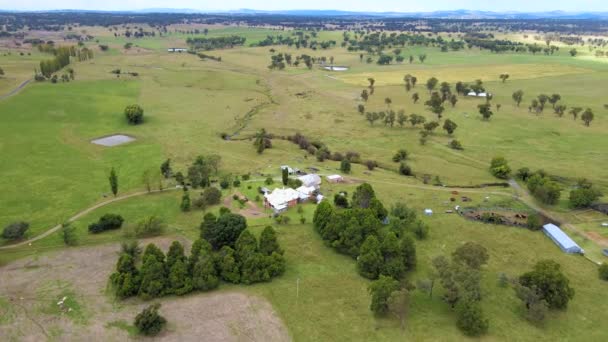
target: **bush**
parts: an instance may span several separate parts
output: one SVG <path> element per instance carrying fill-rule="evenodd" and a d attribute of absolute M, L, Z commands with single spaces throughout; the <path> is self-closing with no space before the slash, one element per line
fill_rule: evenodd
<path fill-rule="evenodd" d="M 378 165 L 377 161 L 369 160 L 365 162 L 365 164 L 368 169 L 368 170 L 373 171 Z"/>
<path fill-rule="evenodd" d="M 463 148 L 461 144 L 458 140 L 454 139 L 449 143 L 449 147 L 456 150 L 463 150 Z"/>
<path fill-rule="evenodd" d="M 230 186 L 230 182 L 227 180 L 222 180 L 220 183 L 220 187 L 223 189 L 228 189 Z"/>
<path fill-rule="evenodd" d="M 134 324 L 138 331 L 140 333 L 147 336 L 152 336 L 156 335 L 163 329 L 167 322 L 165 318 L 158 314 L 158 309 L 160 308 L 160 304 L 156 304 L 149 306 L 136 316 Z"/>
<path fill-rule="evenodd" d="M 98 222 L 90 224 L 88 227 L 89 233 L 100 233 L 104 231 L 117 229 L 121 228 L 122 224 L 123 224 L 124 220 L 121 215 L 113 214 L 105 214 L 100 218 Z"/>
<path fill-rule="evenodd" d="M 265 181 L 265 184 L 267 185 L 271 185 L 275 182 L 274 181 L 272 177 L 267 177 Z"/>
<path fill-rule="evenodd" d="M 399 173 L 402 175 L 406 176 L 410 176 L 412 175 L 412 171 L 410 166 L 404 163 L 401 163 L 399 169 Z"/>
<path fill-rule="evenodd" d="M 511 168 L 509 167 L 507 162 L 505 158 L 501 157 L 496 157 L 492 159 L 490 168 L 490 172 L 496 177 L 502 179 L 508 179 L 511 171 Z"/>
<path fill-rule="evenodd" d="M 398 162 L 400 162 L 406 160 L 408 155 L 407 151 L 405 149 L 401 149 L 393 156 L 392 160 L 397 163 Z"/>
<path fill-rule="evenodd" d="M 62 224 L 61 230 L 62 238 L 65 244 L 69 246 L 73 246 L 77 245 L 78 240 L 77 242 L 76 228 L 68 222 L 69 223 L 66 223 Z"/>
<path fill-rule="evenodd" d="M 343 173 L 347 173 L 347 174 L 351 172 L 351 164 L 349 160 L 345 159 L 344 158 L 341 162 L 340 169 Z"/>
<path fill-rule="evenodd" d="M 2 235 L 3 238 L 11 240 L 16 240 L 21 239 L 24 237 L 25 233 L 29 228 L 29 223 L 25 222 L 16 222 L 10 224 L 4 228 Z"/>
<path fill-rule="evenodd" d="M 608 263 L 602 263 L 599 268 L 599 275 L 600 279 L 605 280 L 603 281 L 608 281 Z"/>
<path fill-rule="evenodd" d="M 135 125 L 143 123 L 143 119 L 144 111 L 139 105 L 130 105 L 125 108 L 124 113 L 126 117 L 129 124 Z"/>
<path fill-rule="evenodd" d="M 488 320 L 484 318 L 480 305 L 476 302 L 471 300 L 464 300 L 459 302 L 456 308 L 457 318 L 457 326 L 465 335 L 472 336 L 479 336 L 484 334 L 488 331 L 489 324 Z"/>
<path fill-rule="evenodd" d="M 542 229 L 541 228 L 541 220 L 539 215 L 535 214 L 530 214 L 527 219 L 527 225 L 526 223 L 527 228 L 534 231 Z"/>
<path fill-rule="evenodd" d="M 161 235 L 165 229 L 166 225 L 162 219 L 155 216 L 152 216 L 140 221 L 135 228 L 135 236 L 139 238 L 140 237 L 148 237 Z"/>

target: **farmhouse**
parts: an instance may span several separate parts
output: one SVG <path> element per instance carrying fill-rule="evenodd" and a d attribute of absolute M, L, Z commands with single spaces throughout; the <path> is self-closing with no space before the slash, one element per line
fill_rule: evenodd
<path fill-rule="evenodd" d="M 285 211 L 289 208 L 295 206 L 300 198 L 300 192 L 290 188 L 276 188 L 270 193 L 266 193 L 264 196 L 264 207 L 273 209 L 275 213 L 280 213 Z"/>
<path fill-rule="evenodd" d="M 180 53 L 182 52 L 186 52 L 189 50 L 185 48 L 168 48 L 167 52 L 176 52 Z"/>
<path fill-rule="evenodd" d="M 300 194 L 299 199 L 301 201 L 307 201 L 311 199 L 315 198 L 315 191 L 318 190 L 313 187 L 308 187 L 303 185 L 295 190 Z"/>
<path fill-rule="evenodd" d="M 321 182 L 321 177 L 316 174 L 310 174 L 302 176 L 297 178 L 303 183 L 301 184 L 307 187 L 314 187 L 315 189 L 319 189 L 322 181 Z"/>
<path fill-rule="evenodd" d="M 557 244 L 564 252 L 574 254 L 584 254 L 584 250 L 579 246 L 566 234 L 557 226 L 550 223 L 543 226 L 543 232 Z"/>
<path fill-rule="evenodd" d="M 336 175 L 330 175 L 326 177 L 329 182 L 332 183 L 340 183 L 344 181 L 343 177 L 340 175 L 334 174 Z"/>

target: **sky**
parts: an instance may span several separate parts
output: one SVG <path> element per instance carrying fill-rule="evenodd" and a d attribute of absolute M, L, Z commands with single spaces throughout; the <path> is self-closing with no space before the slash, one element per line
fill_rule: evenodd
<path fill-rule="evenodd" d="M 220 10 L 231 10 L 247 8 L 261 10 L 318 9 L 334 9 L 339 10 L 381 12 L 385 11 L 406 12 L 418 12 L 444 10 L 467 9 L 472 10 L 533 12 L 559 10 L 580 12 L 601 11 L 608 11 L 608 0 L 513 0 L 503 1 L 463 0 L 360 0 L 338 1 L 316 0 L 296 1 L 280 0 L 223 0 L 219 1 L 199 0 L 102 0 L 0 0 L 0 10 L 43 10 L 66 9 L 105 10 L 133 10 L 157 8 L 190 9 L 215 11 Z"/>

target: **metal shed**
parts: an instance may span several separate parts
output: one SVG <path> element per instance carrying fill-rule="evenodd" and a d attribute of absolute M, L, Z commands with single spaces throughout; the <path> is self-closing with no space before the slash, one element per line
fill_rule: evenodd
<path fill-rule="evenodd" d="M 567 253 L 578 254 L 584 254 L 584 250 L 556 225 L 550 223 L 543 226 L 543 232 L 557 244 L 563 251 Z"/>

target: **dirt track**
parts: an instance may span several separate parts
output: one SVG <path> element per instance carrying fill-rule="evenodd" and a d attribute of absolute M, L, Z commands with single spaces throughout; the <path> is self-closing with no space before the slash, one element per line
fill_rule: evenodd
<path fill-rule="evenodd" d="M 126 330 L 111 325 L 112 321 L 131 325 L 136 314 L 149 303 L 134 299 L 116 303 L 111 295 L 106 294 L 106 286 L 109 276 L 114 269 L 119 248 L 116 243 L 97 247 L 75 248 L 37 258 L 23 259 L 0 268 L 0 335 L 3 341 L 39 341 L 48 339 L 82 341 L 123 341 L 130 338 Z M 164 341 L 290 341 L 287 330 L 268 302 L 263 299 L 238 292 L 226 292 L 214 291 L 181 297 L 169 297 L 158 300 L 162 305 L 160 312 L 169 322 L 166 331 L 156 339 Z M 56 302 L 64 296 L 67 290 L 82 309 L 69 314 L 56 311 Z M 173 239 L 161 238 L 150 240 L 166 250 Z M 186 246 L 190 243 L 183 241 Z"/>

